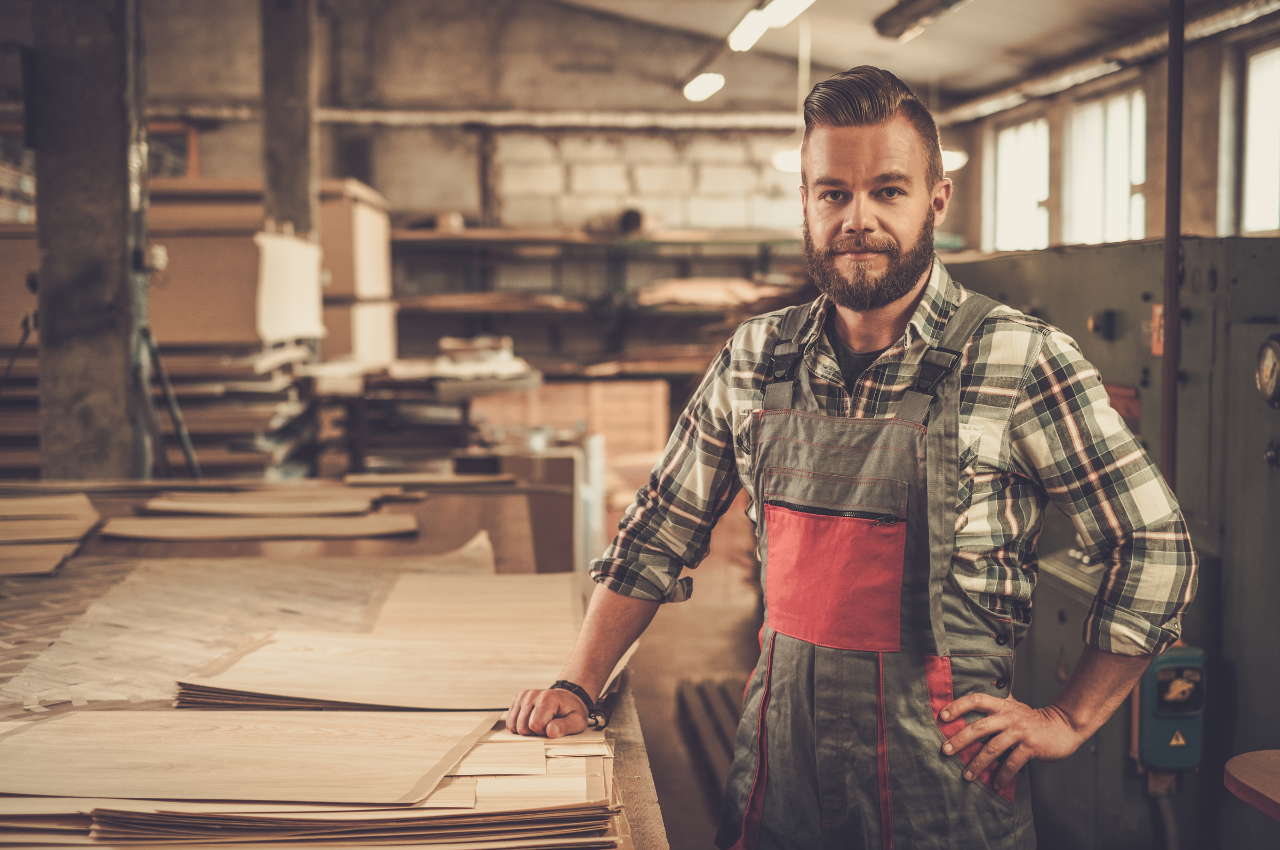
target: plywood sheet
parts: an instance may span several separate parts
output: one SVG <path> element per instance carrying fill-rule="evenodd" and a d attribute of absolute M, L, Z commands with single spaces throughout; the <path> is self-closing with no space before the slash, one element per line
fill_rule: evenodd
<path fill-rule="evenodd" d="M 0 545 L 0 576 L 45 574 L 53 572 L 64 560 L 72 555 L 78 547 L 79 543 L 22 543 Z"/>
<path fill-rule="evenodd" d="M 344 476 L 344 483 L 351 486 L 428 486 L 439 488 L 454 486 L 499 485 L 516 483 L 516 476 L 507 474 L 454 474 L 429 473 L 355 473 Z"/>
<path fill-rule="evenodd" d="M 520 743 L 477 743 L 450 772 L 449 776 L 513 775 L 539 775 L 547 773 L 548 760 L 542 741 L 536 738 L 530 738 Z"/>
<path fill-rule="evenodd" d="M 98 514 L 74 516 L 0 519 L 0 543 L 79 541 L 97 524 Z"/>
<path fill-rule="evenodd" d="M 16 498 L 0 498 L 0 519 L 29 518 L 49 518 L 73 516 L 96 515 L 96 511 L 84 493 L 74 493 L 62 495 Z"/>
<path fill-rule="evenodd" d="M 384 638 L 380 636 L 277 632 L 267 639 L 247 644 L 200 675 L 179 681 L 179 705 L 190 706 L 273 704 L 276 698 L 316 704 L 427 709 L 505 709 L 519 690 L 545 686 L 557 677 L 568 656 L 563 645 L 545 646 L 535 642 L 514 645 L 504 638 L 471 641 Z M 290 707 L 306 707 L 299 704 L 284 703 Z"/>
<path fill-rule="evenodd" d="M 109 520 L 101 531 L 102 536 L 154 540 L 242 540 L 265 539 L 362 538 L 416 533 L 418 520 L 410 514 L 375 513 L 364 516 L 266 518 L 262 517 L 211 518 L 123 517 Z"/>
<path fill-rule="evenodd" d="M 145 513 L 251 517 L 293 517 L 361 515 L 372 509 L 372 500 L 369 496 L 322 493 L 318 493 L 307 499 L 290 498 L 277 500 L 232 498 L 226 499 L 213 496 L 200 500 L 188 498 L 175 499 L 163 497 L 150 500 L 144 506 Z"/>
<path fill-rule="evenodd" d="M 208 815 L 273 814 L 340 814 L 344 816 L 383 815 L 389 812 L 417 812 L 421 809 L 469 809 L 475 806 L 476 777 L 470 776 L 446 776 L 427 798 L 417 803 L 389 810 L 377 804 L 358 807 L 346 806 L 341 807 L 292 803 L 248 803 L 225 801 L 209 802 L 174 800 L 31 796 L 0 796 L 0 817 L 77 815 L 90 813 L 94 808 L 141 813 L 184 813 Z"/>
<path fill-rule="evenodd" d="M 386 713 L 304 712 L 283 713 L 154 711 L 150 712 L 71 712 L 0 738 L 0 793 L 65 796 L 344 803 L 409 803 L 426 798 L 448 771 L 493 724 L 493 715 L 448 712 Z"/>
<path fill-rule="evenodd" d="M 452 634 L 462 641 L 494 634 L 495 630 L 507 634 L 535 627 L 539 638 L 577 636 L 578 610 L 573 598 L 577 586 L 575 574 L 479 576 L 447 575 L 402 575 L 383 605 L 372 631 L 378 635 L 413 637 L 441 637 Z"/>

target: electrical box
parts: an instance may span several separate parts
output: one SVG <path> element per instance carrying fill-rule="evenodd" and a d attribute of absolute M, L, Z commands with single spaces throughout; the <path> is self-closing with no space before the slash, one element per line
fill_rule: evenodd
<path fill-rule="evenodd" d="M 1206 698 L 1205 652 L 1199 648 L 1174 646 L 1155 658 L 1142 677 L 1139 716 L 1139 761 L 1148 768 L 1164 770 L 1178 770 L 1194 768 L 1200 764 L 1203 745 L 1203 716 Z"/>

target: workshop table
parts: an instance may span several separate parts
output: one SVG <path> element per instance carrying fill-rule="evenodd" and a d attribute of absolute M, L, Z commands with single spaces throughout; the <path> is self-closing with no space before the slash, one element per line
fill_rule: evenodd
<path fill-rule="evenodd" d="M 1226 787 L 1239 798 L 1275 820 L 1280 820 L 1280 750 L 1266 750 L 1237 755 L 1227 762 L 1224 779 Z"/>
<path fill-rule="evenodd" d="M 453 571 L 447 567 L 424 567 L 423 557 L 458 549 L 482 529 L 491 536 L 498 573 L 531 573 L 536 571 L 532 530 L 524 494 L 511 490 L 430 493 L 423 501 L 390 502 L 383 509 L 417 515 L 420 527 L 418 535 L 346 540 L 154 541 L 101 538 L 96 530 L 86 537 L 78 553 L 51 575 L 0 577 L 0 721 L 80 710 L 152 710 L 172 708 L 172 695 L 156 693 L 156 681 L 172 682 L 144 669 L 146 653 L 115 666 L 114 679 L 102 682 L 101 694 L 120 694 L 116 699 L 34 699 L 21 693 L 21 682 L 56 671 L 73 670 L 78 660 L 68 642 L 97 648 L 92 628 L 119 629 L 119 621 L 97 625 L 85 614 L 95 602 L 108 598 L 118 619 L 131 608 L 146 615 L 144 638 L 164 632 L 164 617 L 183 618 L 173 631 L 187 655 L 223 651 L 183 632 L 196 629 L 198 615 L 160 611 L 155 603 L 139 599 L 157 564 L 175 574 L 207 613 L 219 614 L 219 594 L 226 595 L 227 620 L 240 630 L 278 628 L 280 618 L 307 618 L 308 627 L 331 622 L 340 630 L 365 631 L 373 624 L 367 612 L 404 571 Z M 625 674 L 612 699 L 610 731 L 615 747 L 614 773 L 637 850 L 667 850 L 668 845 L 633 697 Z M 154 490 L 90 492 L 91 500 L 103 519 L 134 514 L 145 500 L 168 488 L 158 481 Z M 256 586 L 270 589 L 269 613 L 246 612 L 230 600 L 253 593 Z M 97 649 L 82 659 L 81 671 L 101 662 Z M 75 629 L 77 641 L 59 641 L 68 629 Z"/>

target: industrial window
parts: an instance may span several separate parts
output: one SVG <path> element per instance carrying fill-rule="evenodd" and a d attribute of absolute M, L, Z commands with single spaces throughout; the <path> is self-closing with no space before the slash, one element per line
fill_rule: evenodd
<path fill-rule="evenodd" d="M 1068 122 L 1064 241 L 1071 243 L 1103 243 L 1145 238 L 1145 208 L 1146 112 L 1145 97 L 1141 89 L 1125 93 L 1077 105 L 1071 110 Z"/>
<path fill-rule="evenodd" d="M 1046 205 L 1049 195 L 1049 128 L 1046 119 L 1037 119 L 999 130 L 996 137 L 994 209 L 994 250 L 1032 250 L 1046 248 L 1049 243 L 1049 217 Z"/>
<path fill-rule="evenodd" d="M 1244 122 L 1245 126 L 1241 229 L 1246 232 L 1280 230 L 1280 95 L 1280 45 L 1251 54 L 1247 60 Z"/>

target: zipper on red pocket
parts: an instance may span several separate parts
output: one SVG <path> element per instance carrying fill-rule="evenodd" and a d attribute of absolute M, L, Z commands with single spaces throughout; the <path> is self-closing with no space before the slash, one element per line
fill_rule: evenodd
<path fill-rule="evenodd" d="M 827 516 L 873 520 L 876 525 L 893 525 L 902 519 L 893 513 L 874 511 L 847 511 L 797 504 L 775 499 L 766 499 L 765 505 L 778 507 L 797 512 Z"/>

